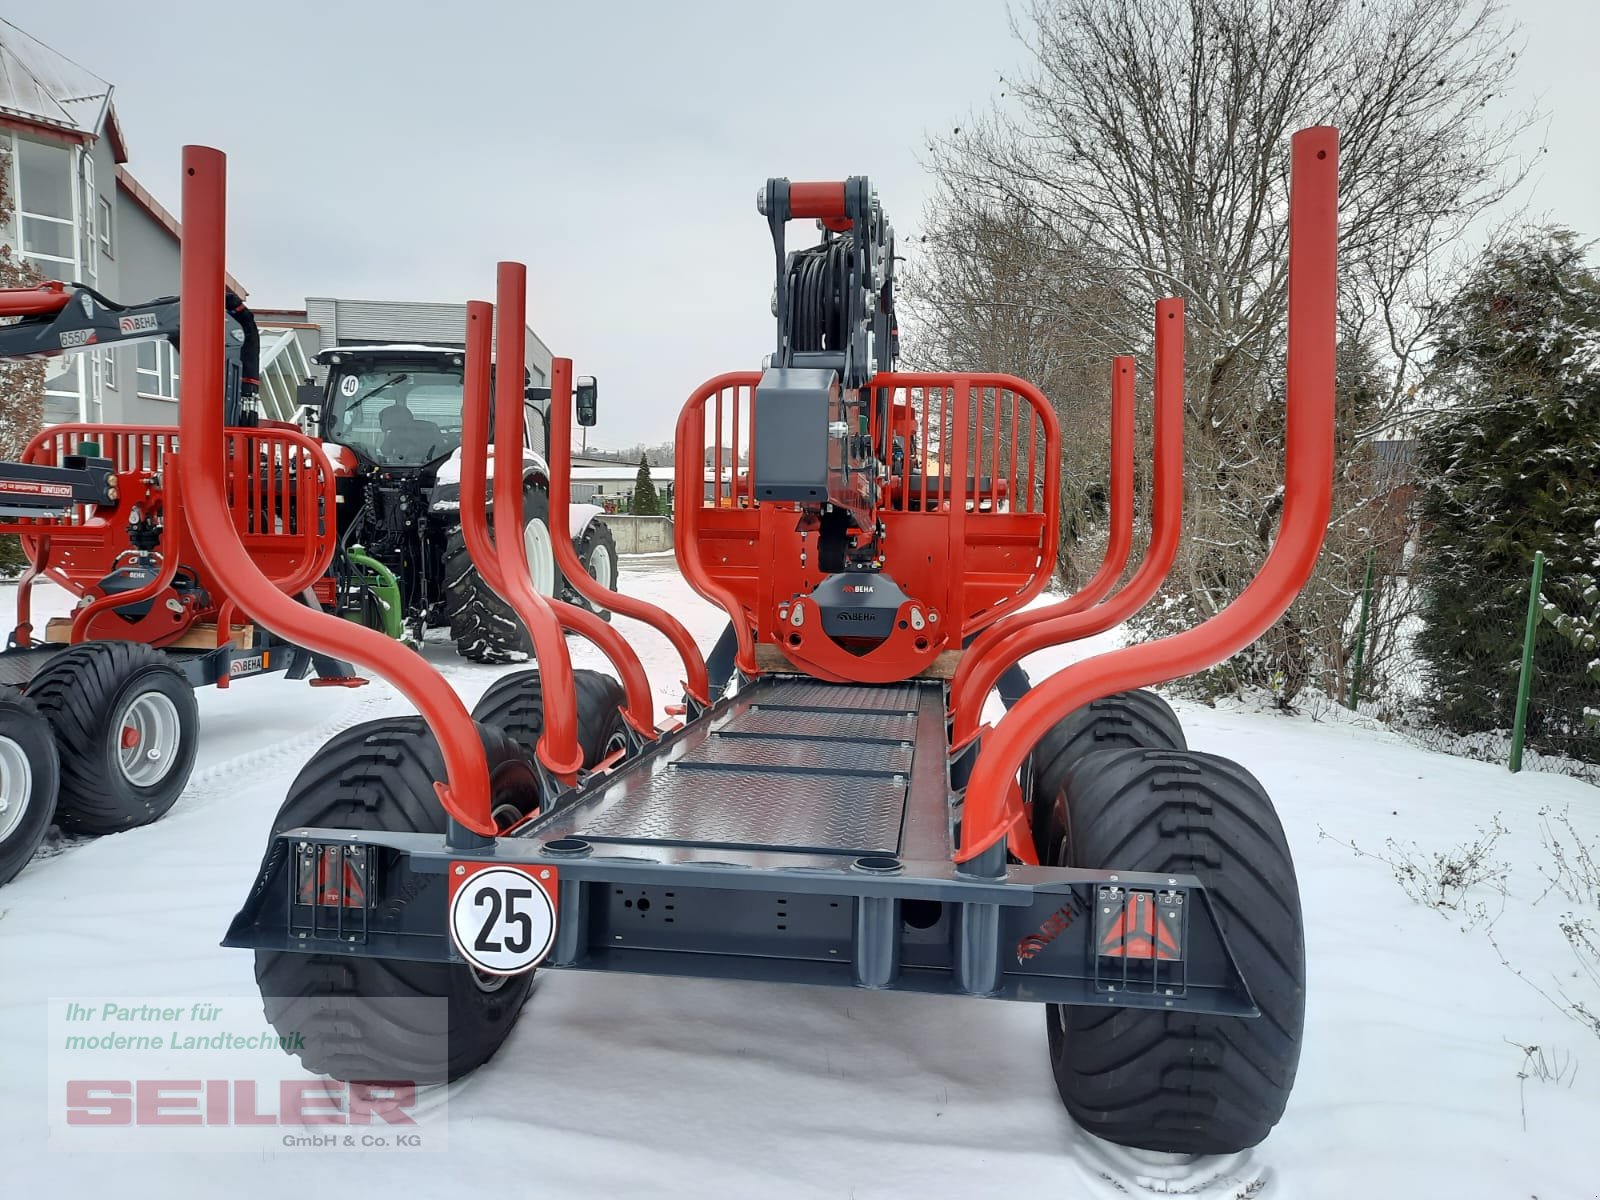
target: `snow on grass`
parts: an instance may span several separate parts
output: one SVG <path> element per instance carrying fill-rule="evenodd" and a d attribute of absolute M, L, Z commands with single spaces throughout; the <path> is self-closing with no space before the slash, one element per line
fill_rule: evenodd
<path fill-rule="evenodd" d="M 1130 1195 L 1501 1198 L 1594 1196 L 1593 1127 L 1600 1110 L 1600 1038 L 1560 1009 L 1561 996 L 1595 995 L 1559 924 L 1577 906 L 1548 886 L 1540 809 L 1568 813 L 1577 838 L 1600 838 L 1600 791 L 1573 780 L 1443 756 L 1356 719 L 1288 717 L 1242 705 L 1175 704 L 1193 748 L 1235 757 L 1261 779 L 1277 802 L 1295 854 L 1305 906 L 1309 976 L 1306 1045 L 1288 1116 L 1261 1148 L 1222 1162 L 1185 1163 L 1106 1146 L 1074 1130 L 1057 1101 L 1046 1058 L 1043 1011 L 1033 1006 L 917 995 L 544 971 L 516 1030 L 495 1060 L 452 1090 L 449 1151 L 409 1156 L 298 1151 L 188 1158 L 154 1153 L 68 1156 L 45 1148 L 45 1006 L 50 997 L 255 996 L 250 955 L 217 946 L 254 873 L 273 814 L 301 762 L 338 727 L 406 708 L 383 683 L 347 693 L 267 677 L 201 693 L 205 740 L 189 791 L 161 823 L 114 837 L 73 842 L 27 868 L 0 896 L 0 1196 L 118 1194 L 272 1200 L 303 1192 L 566 1197 L 1124 1197 Z M 1350 851 L 1449 853 L 1498 820 L 1505 830 L 1488 852 L 1505 877 L 1464 897 L 1487 906 L 1485 921 L 1412 903 L 1382 860 Z M 670 607 L 708 649 L 722 622 L 677 576 L 669 557 L 623 561 L 629 591 Z M 682 670 L 663 638 L 617 618 L 646 661 L 659 706 L 677 702 Z M 439 642 L 425 652 L 470 704 L 502 670 L 462 664 Z M 1033 678 L 1084 652 L 1082 647 L 1033 657 Z M 577 665 L 602 665 L 592 650 L 573 644 Z M 1096 652 L 1120 643 L 1115 630 L 1096 640 Z"/>

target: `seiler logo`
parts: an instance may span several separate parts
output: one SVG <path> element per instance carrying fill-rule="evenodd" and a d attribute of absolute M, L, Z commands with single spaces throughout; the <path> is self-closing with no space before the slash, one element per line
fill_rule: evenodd
<path fill-rule="evenodd" d="M 416 1085 L 408 1082 L 374 1083 L 283 1079 L 275 1090 L 249 1079 L 174 1080 L 163 1078 L 134 1079 L 73 1079 L 66 1082 L 66 1125 L 71 1126 L 293 1126 L 324 1125 L 371 1126 L 375 1121 L 392 1126 L 415 1126 Z"/>

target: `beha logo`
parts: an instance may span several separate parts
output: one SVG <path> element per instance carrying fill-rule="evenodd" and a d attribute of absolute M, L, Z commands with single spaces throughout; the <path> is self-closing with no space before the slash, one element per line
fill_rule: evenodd
<path fill-rule="evenodd" d="M 1087 910 L 1087 904 L 1074 892 L 1065 904 L 1043 922 L 1035 933 L 1024 936 L 1017 944 L 1015 953 L 1019 964 L 1039 954 L 1056 938 L 1070 927 L 1077 917 Z"/>

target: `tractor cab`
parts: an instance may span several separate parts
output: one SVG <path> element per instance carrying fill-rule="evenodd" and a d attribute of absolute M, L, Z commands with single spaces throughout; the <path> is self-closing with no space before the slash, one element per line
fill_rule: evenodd
<path fill-rule="evenodd" d="M 318 427 L 322 440 L 348 448 L 362 463 L 389 471 L 424 473 L 457 454 L 461 445 L 465 353 L 459 349 L 418 345 L 334 347 L 319 354 L 315 361 L 330 368 L 320 404 Z M 548 391 L 531 387 L 525 371 L 525 447 L 542 455 L 546 446 Z"/>

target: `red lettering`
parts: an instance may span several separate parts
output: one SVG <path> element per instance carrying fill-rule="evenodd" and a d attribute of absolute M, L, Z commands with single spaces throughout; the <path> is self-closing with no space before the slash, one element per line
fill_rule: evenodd
<path fill-rule="evenodd" d="M 249 1080 L 234 1081 L 234 1124 L 238 1126 L 259 1125 L 276 1125 L 279 1121 L 275 1115 L 260 1113 L 257 1105 L 256 1082 Z"/>
<path fill-rule="evenodd" d="M 137 1105 L 137 1123 L 142 1126 L 151 1125 L 198 1125 L 202 1123 L 199 1107 L 200 1080 L 163 1081 L 151 1080 L 139 1080 L 136 1087 Z M 169 1107 L 179 1111 L 167 1111 Z"/>
<path fill-rule="evenodd" d="M 280 1106 L 281 1124 L 321 1125 L 346 1123 L 342 1105 L 343 1084 L 333 1081 L 311 1080 L 284 1080 L 280 1085 Z"/>
<path fill-rule="evenodd" d="M 66 1087 L 67 1125 L 96 1126 L 114 1125 L 125 1126 L 133 1124 L 132 1082 L 124 1080 L 69 1080 Z"/>
<path fill-rule="evenodd" d="M 364 1083 L 350 1083 L 349 1088 L 349 1125 L 369 1125 L 374 1114 L 390 1125 L 415 1125 L 417 1121 L 405 1110 L 415 1106 L 415 1086 L 402 1084 L 383 1085 Z"/>
<path fill-rule="evenodd" d="M 229 1124 L 230 1114 L 230 1099 L 229 1080 L 211 1080 L 205 1082 L 205 1124 L 211 1125 L 225 1126 Z"/>

